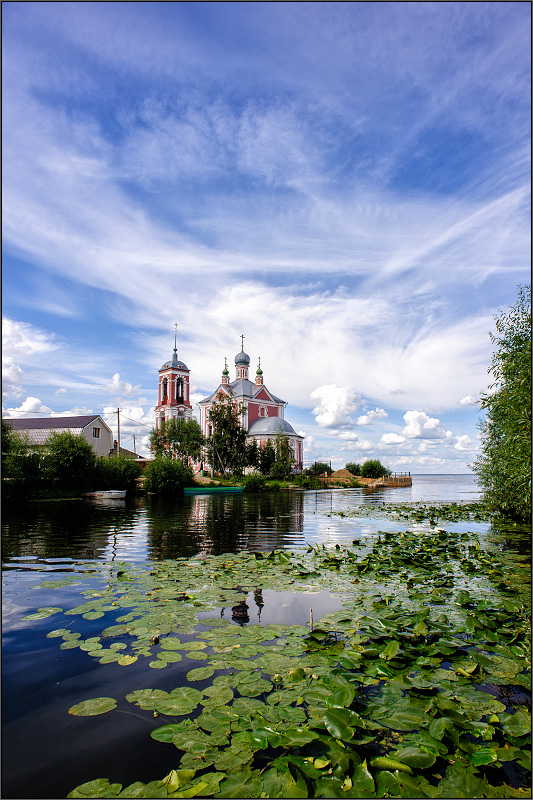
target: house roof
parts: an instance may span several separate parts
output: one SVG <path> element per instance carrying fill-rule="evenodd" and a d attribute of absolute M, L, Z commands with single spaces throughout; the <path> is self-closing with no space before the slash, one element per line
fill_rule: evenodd
<path fill-rule="evenodd" d="M 77 416 L 61 417 L 31 418 L 20 418 L 16 419 L 10 418 L 7 420 L 14 430 L 32 430 L 55 429 L 83 429 L 98 419 L 105 424 L 99 415 L 94 415 Z"/>

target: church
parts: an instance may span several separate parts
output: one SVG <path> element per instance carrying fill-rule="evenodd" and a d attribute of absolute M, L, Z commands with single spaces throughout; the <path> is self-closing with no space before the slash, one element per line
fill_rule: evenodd
<path fill-rule="evenodd" d="M 303 465 L 303 445 L 304 437 L 296 433 L 292 426 L 284 418 L 284 410 L 287 402 L 277 397 L 265 386 L 259 359 L 254 382 L 249 379 L 250 357 L 244 352 L 243 337 L 241 343 L 241 350 L 235 357 L 236 378 L 231 382 L 226 362 L 222 372 L 220 384 L 213 393 L 198 403 L 201 415 L 200 424 L 203 435 L 209 437 L 212 431 L 209 419 L 209 411 L 214 401 L 221 396 L 233 397 L 236 403 L 241 404 L 243 409 L 242 424 L 248 435 L 248 439 L 255 439 L 260 447 L 264 447 L 269 438 L 274 445 L 277 434 L 281 433 L 288 438 L 294 459 L 294 471 L 301 472 Z M 182 361 L 178 360 L 176 335 L 172 359 L 163 364 L 159 371 L 159 389 L 158 402 L 155 408 L 156 420 L 156 428 L 160 426 L 162 420 L 168 420 L 172 418 L 191 418 L 193 413 L 190 398 L 190 370 Z"/>

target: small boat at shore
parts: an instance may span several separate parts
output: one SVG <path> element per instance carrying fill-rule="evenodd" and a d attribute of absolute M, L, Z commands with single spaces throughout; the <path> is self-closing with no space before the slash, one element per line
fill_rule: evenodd
<path fill-rule="evenodd" d="M 207 486 L 203 487 L 199 486 L 193 487 L 184 487 L 184 494 L 211 494 L 234 493 L 240 493 L 244 491 L 244 486 Z"/>
<path fill-rule="evenodd" d="M 83 493 L 82 497 L 86 498 L 97 499 L 116 500 L 120 500 L 125 499 L 126 495 L 126 490 L 106 490 L 100 491 Z"/>

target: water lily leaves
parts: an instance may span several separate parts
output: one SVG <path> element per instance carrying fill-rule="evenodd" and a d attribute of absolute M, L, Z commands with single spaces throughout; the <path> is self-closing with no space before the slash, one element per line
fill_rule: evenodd
<path fill-rule="evenodd" d="M 96 779 L 83 784 L 79 786 L 67 795 L 67 798 L 92 798 L 117 797 L 121 791 L 123 785 L 119 784 L 110 784 L 108 779 Z"/>
<path fill-rule="evenodd" d="M 178 687 L 171 692 L 166 698 L 163 698 L 157 702 L 156 710 L 163 714 L 177 716 L 191 714 L 202 700 L 202 693 L 195 689 L 188 687 Z"/>
<path fill-rule="evenodd" d="M 156 689 L 143 689 L 141 690 L 136 690 L 126 695 L 126 700 L 131 703 L 135 703 L 140 708 L 146 710 L 156 710 L 158 702 L 168 699 L 168 693 L 162 690 Z"/>
<path fill-rule="evenodd" d="M 333 708 L 324 712 L 323 720 L 329 733 L 337 739 L 348 741 L 354 736 L 354 729 L 350 727 L 351 715 L 344 709 Z"/>
<path fill-rule="evenodd" d="M 162 651 L 157 654 L 157 658 L 164 662 L 166 664 L 175 663 L 181 661 L 183 657 L 180 653 L 170 650 L 172 651 Z"/>
<path fill-rule="evenodd" d="M 206 699 L 201 701 L 204 706 L 207 707 L 213 708 L 227 705 L 233 698 L 233 690 L 227 686 L 211 686 L 204 690 L 204 695 Z"/>
<path fill-rule="evenodd" d="M 470 798 L 483 797 L 486 783 L 476 772 L 474 767 L 465 767 L 461 764 L 453 764 L 448 766 L 444 777 L 439 783 L 439 796 L 445 798 Z"/>
<path fill-rule="evenodd" d="M 21 618 L 24 621 L 37 620 L 44 619 L 56 613 L 63 611 L 63 608 L 53 607 L 44 607 L 37 610 L 38 611 Z"/>
<path fill-rule="evenodd" d="M 215 670 L 212 666 L 207 666 L 190 670 L 186 675 L 187 680 L 192 681 L 197 681 L 206 679 L 212 676 Z"/>
<path fill-rule="evenodd" d="M 504 731 L 514 737 L 518 737 L 523 736 L 531 732 L 531 716 L 524 710 L 519 710 L 514 714 L 498 713 L 498 718 Z"/>
<path fill-rule="evenodd" d="M 115 699 L 107 697 L 100 697 L 84 701 L 74 705 L 68 711 L 68 713 L 77 716 L 94 716 L 106 713 L 114 709 L 118 705 Z"/>
<path fill-rule="evenodd" d="M 426 769 L 435 763 L 437 755 L 415 746 L 410 746 L 398 749 L 394 753 L 394 757 L 413 768 L 420 769 Z"/>

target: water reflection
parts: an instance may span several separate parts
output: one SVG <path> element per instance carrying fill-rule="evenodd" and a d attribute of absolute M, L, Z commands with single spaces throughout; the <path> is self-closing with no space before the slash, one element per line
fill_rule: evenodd
<path fill-rule="evenodd" d="M 338 511 L 352 511 L 357 505 L 379 508 L 385 503 L 400 503 L 423 499 L 447 502 L 463 494 L 465 502 L 480 499 L 476 484 L 470 476 L 415 476 L 413 487 L 375 490 L 342 489 L 311 492 L 287 491 L 254 495 L 190 495 L 169 502 L 148 496 L 123 504 L 99 504 L 89 501 L 73 501 L 30 503 L 6 511 L 3 518 L 2 541 L 4 564 L 21 564 L 23 559 L 44 560 L 54 558 L 142 561 L 189 557 L 199 554 L 218 554 L 242 550 L 303 549 L 307 543 L 351 544 L 352 539 L 372 532 L 377 521 L 381 529 L 396 529 L 406 523 L 387 520 L 382 516 L 374 521 L 369 514 L 360 519 L 339 516 Z"/>

